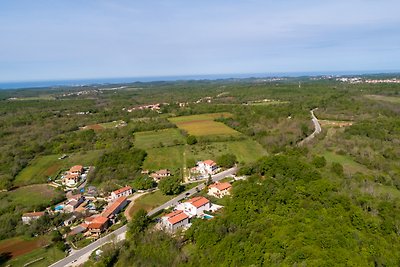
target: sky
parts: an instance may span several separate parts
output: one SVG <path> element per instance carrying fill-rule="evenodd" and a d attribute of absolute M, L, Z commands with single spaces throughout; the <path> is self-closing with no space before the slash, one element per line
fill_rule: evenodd
<path fill-rule="evenodd" d="M 125 0 L 1 0 L 0 5 L 0 82 L 71 79 L 219 74 L 243 73 L 316 72 L 343 71 L 400 71 L 400 1 L 396 0 L 240 0 L 206 0 L 198 1 L 176 0 Z"/>

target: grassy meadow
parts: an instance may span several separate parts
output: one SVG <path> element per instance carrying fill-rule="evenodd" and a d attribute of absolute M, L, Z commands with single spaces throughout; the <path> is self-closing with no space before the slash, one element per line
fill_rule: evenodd
<path fill-rule="evenodd" d="M 184 143 L 185 139 L 178 129 L 170 128 L 171 129 L 166 129 L 154 131 L 139 132 L 134 134 L 135 138 L 135 145 L 139 148 L 146 149 L 165 146 L 173 146 Z"/>
<path fill-rule="evenodd" d="M 144 169 L 155 170 L 166 168 L 171 170 L 175 170 L 183 167 L 183 156 L 184 146 L 180 145 L 182 146 L 165 147 L 148 149 L 146 150 L 147 154 L 146 160 L 144 162 L 143 167 Z"/>
<path fill-rule="evenodd" d="M 178 128 L 183 129 L 191 135 L 198 136 L 221 135 L 238 135 L 239 133 L 233 129 L 222 123 L 214 121 L 215 119 L 223 117 L 229 117 L 232 115 L 229 113 L 213 113 L 209 114 L 202 114 L 198 115 L 184 116 L 169 118 L 171 122 L 176 124 Z"/>
<path fill-rule="evenodd" d="M 36 158 L 26 167 L 18 174 L 15 180 L 15 186 L 21 186 L 33 184 L 46 183 L 48 177 L 54 178 L 62 169 L 66 169 L 74 165 L 83 165 L 85 166 L 94 165 L 97 159 L 98 159 L 102 152 L 101 150 L 93 150 L 91 151 L 83 152 L 67 155 L 70 156 L 62 160 L 58 159 L 62 154 L 52 155 L 40 156 Z"/>
<path fill-rule="evenodd" d="M 147 194 L 137 199 L 134 204 L 129 211 L 129 213 L 131 216 L 135 214 L 138 210 L 143 209 L 147 211 L 149 211 L 158 206 L 168 201 L 174 197 L 175 196 L 171 196 L 165 195 L 160 191 L 159 190 L 152 193 Z"/>

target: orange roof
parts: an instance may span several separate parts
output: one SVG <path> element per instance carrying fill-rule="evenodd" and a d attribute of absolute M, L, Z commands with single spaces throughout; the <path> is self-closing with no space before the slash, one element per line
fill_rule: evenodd
<path fill-rule="evenodd" d="M 220 183 L 216 182 L 218 183 L 215 183 L 209 186 L 210 188 L 214 187 L 221 191 L 224 190 L 230 189 L 232 186 L 231 184 L 227 182 Z"/>
<path fill-rule="evenodd" d="M 83 167 L 82 165 L 76 165 L 70 168 L 70 172 L 78 172 L 82 171 Z"/>
<path fill-rule="evenodd" d="M 39 217 L 44 215 L 46 213 L 44 212 L 32 212 L 28 213 L 24 213 L 23 216 L 24 217 Z"/>
<path fill-rule="evenodd" d="M 103 225 L 107 223 L 108 219 L 108 218 L 101 216 L 97 216 L 99 217 L 95 217 L 93 220 L 88 226 L 89 229 L 100 229 Z"/>
<path fill-rule="evenodd" d="M 210 202 L 209 200 L 204 197 L 195 197 L 191 199 L 186 201 L 188 203 L 190 203 L 197 208 L 198 208 Z"/>
<path fill-rule="evenodd" d="M 164 174 L 168 174 L 171 172 L 167 169 L 162 169 L 157 171 L 154 173 L 162 175 Z"/>
<path fill-rule="evenodd" d="M 212 166 L 216 165 L 216 163 L 212 160 L 205 160 L 203 163 L 207 165 Z"/>
<path fill-rule="evenodd" d="M 187 214 L 180 210 L 179 210 L 172 212 L 164 216 L 169 217 L 168 220 L 171 224 L 175 224 L 184 220 L 190 217 Z"/>
<path fill-rule="evenodd" d="M 117 190 L 116 190 L 112 192 L 117 195 L 122 193 L 124 192 L 132 189 L 132 187 L 128 186 L 121 188 Z"/>
<path fill-rule="evenodd" d="M 127 197 L 125 196 L 121 196 L 123 197 L 120 197 L 115 201 L 107 208 L 103 211 L 102 216 L 107 217 L 111 216 L 115 211 L 117 209 L 121 206 L 121 204 L 125 202 L 127 199 Z"/>

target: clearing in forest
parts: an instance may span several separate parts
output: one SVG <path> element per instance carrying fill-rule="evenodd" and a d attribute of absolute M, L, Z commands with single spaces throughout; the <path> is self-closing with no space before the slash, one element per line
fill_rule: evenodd
<path fill-rule="evenodd" d="M 145 149 L 158 147 L 171 146 L 181 145 L 185 143 L 185 137 L 180 133 L 179 129 L 172 128 L 170 129 L 155 130 L 153 131 L 139 132 L 134 134 L 135 138 L 135 145 L 139 148 Z"/>
<path fill-rule="evenodd" d="M 95 165 L 96 160 L 101 156 L 102 150 L 92 150 L 90 151 L 78 153 L 70 154 L 69 153 L 67 158 L 60 160 L 61 154 L 40 156 L 32 160 L 27 167 L 26 167 L 20 172 L 19 172 L 14 181 L 14 186 L 22 186 L 31 184 L 46 183 L 48 177 L 56 178 L 54 177 L 64 168 L 66 169 L 72 166 L 77 164 L 87 166 L 91 166 Z"/>
<path fill-rule="evenodd" d="M 385 101 L 388 102 L 396 104 L 400 104 L 400 97 L 393 96 L 375 95 L 365 95 L 365 97 L 371 100 Z"/>
<path fill-rule="evenodd" d="M 196 136 L 222 135 L 226 136 L 227 135 L 238 135 L 239 133 L 233 129 L 224 124 L 220 122 L 215 121 L 215 119 L 220 118 L 225 118 L 233 116 L 229 113 L 212 113 L 208 114 L 204 114 L 187 116 L 174 117 L 169 119 L 172 123 L 176 124 L 178 128 L 185 130 L 188 134 Z"/>

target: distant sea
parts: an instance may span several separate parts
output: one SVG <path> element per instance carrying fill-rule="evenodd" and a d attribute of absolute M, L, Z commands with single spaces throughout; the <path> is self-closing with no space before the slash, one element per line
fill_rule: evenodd
<path fill-rule="evenodd" d="M 338 72 L 299 72 L 277 73 L 258 73 L 236 74 L 224 74 L 202 75 L 174 76 L 161 76 L 147 77 L 115 78 L 82 79 L 58 80 L 29 81 L 13 82 L 0 82 L 0 89 L 21 89 L 36 88 L 59 87 L 75 87 L 91 85 L 123 84 L 125 83 L 144 82 L 167 81 L 198 80 L 206 80 L 229 79 L 261 78 L 276 77 L 299 77 L 310 76 L 333 75 L 360 75 L 365 74 L 388 73 L 400 73 L 397 71 L 344 71 Z"/>

